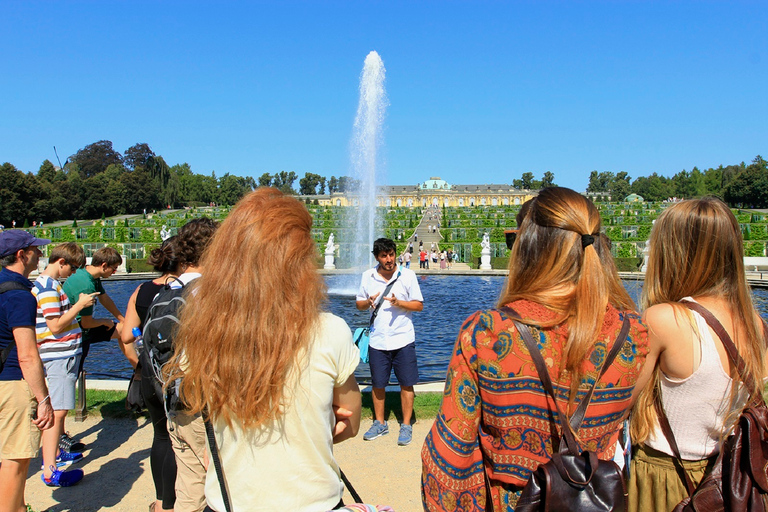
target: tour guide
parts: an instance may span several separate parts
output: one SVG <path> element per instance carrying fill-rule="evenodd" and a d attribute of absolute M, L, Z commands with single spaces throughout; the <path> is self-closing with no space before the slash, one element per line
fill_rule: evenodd
<path fill-rule="evenodd" d="M 415 346 L 415 335 L 411 316 L 413 311 L 423 311 L 423 299 L 415 272 L 406 268 L 399 268 L 396 264 L 396 245 L 391 239 L 381 238 L 375 241 L 372 252 L 378 263 L 375 267 L 364 272 L 356 299 L 356 307 L 360 310 L 374 310 L 377 304 L 382 303 L 370 332 L 369 360 L 372 382 L 372 394 L 374 409 L 374 422 L 362 438 L 368 441 L 389 433 L 384 417 L 385 390 L 392 368 L 401 388 L 402 422 L 397 443 L 402 446 L 409 444 L 412 439 L 411 421 L 414 397 L 414 386 L 418 381 L 418 373 Z M 391 287 L 384 297 L 380 297 L 391 282 Z"/>

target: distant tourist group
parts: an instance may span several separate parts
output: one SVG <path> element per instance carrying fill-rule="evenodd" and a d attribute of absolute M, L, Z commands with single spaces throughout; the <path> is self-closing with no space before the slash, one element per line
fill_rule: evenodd
<path fill-rule="evenodd" d="M 324 310 L 326 287 L 317 269 L 318 254 L 310 214 L 301 202 L 273 188 L 260 188 L 244 197 L 221 225 L 207 218 L 192 220 L 150 253 L 149 262 L 160 275 L 135 289 L 123 316 L 100 282 L 113 274 L 123 260 L 112 248 L 99 249 L 88 264 L 81 248 L 72 242 L 52 248 L 47 267 L 32 284 L 29 278 L 47 241 L 17 229 L 0 232 L 0 498 L 0 512 L 26 510 L 24 491 L 30 463 L 42 447 L 41 485 L 66 488 L 85 478 L 78 464 L 88 447 L 66 435 L 66 413 L 75 407 L 75 384 L 91 345 L 115 338 L 140 379 L 140 388 L 129 389 L 128 403 L 149 412 L 154 431 L 150 459 L 156 498 L 149 511 L 388 511 L 388 505 L 344 504 L 342 474 L 333 454 L 333 445 L 358 435 L 363 401 L 354 373 L 363 356 L 371 367 L 373 419 L 362 438 L 371 442 L 389 434 L 384 395 L 393 371 L 399 385 L 402 414 L 396 445 L 411 444 L 415 387 L 419 380 L 413 315 L 425 307 L 419 283 L 410 265 L 414 242 L 399 256 L 394 241 L 383 237 L 372 243 L 376 266 L 363 273 L 355 300 L 356 309 L 371 313 L 362 335 L 354 337 L 344 320 Z M 742 232 L 727 205 L 713 198 L 677 202 L 662 213 L 653 226 L 640 313 L 620 281 L 596 207 L 571 189 L 552 187 L 525 203 L 517 216 L 517 235 L 509 238 L 509 273 L 496 307 L 474 313 L 459 326 L 438 414 L 421 448 L 423 509 L 431 511 L 598 510 L 669 511 L 717 488 L 726 510 L 758 510 L 766 492 L 753 481 L 767 480 L 765 450 L 753 447 L 765 437 L 768 415 L 761 393 L 766 371 L 766 334 L 744 276 Z M 428 252 L 419 244 L 419 266 L 452 264 L 451 252 Z M 357 471 L 383 474 L 399 470 L 385 461 L 361 461 Z M 729 460 L 748 453 L 762 466 L 752 466 L 751 473 Z M 97 300 L 112 316 L 111 320 L 92 317 Z M 758 432 L 732 441 L 746 427 Z"/>

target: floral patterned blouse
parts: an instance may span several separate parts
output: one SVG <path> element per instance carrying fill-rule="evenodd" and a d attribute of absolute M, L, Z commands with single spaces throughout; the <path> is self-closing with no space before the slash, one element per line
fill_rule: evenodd
<path fill-rule="evenodd" d="M 466 320 L 460 330 L 448 371 L 441 409 L 422 449 L 422 499 L 426 511 L 485 511 L 486 489 L 483 462 L 488 476 L 494 511 L 513 511 L 522 488 L 538 465 L 549 460 L 553 451 L 553 433 L 558 440 L 556 410 L 545 392 L 529 353 L 512 320 L 495 310 L 476 312 Z M 609 305 L 599 339 L 583 367 L 584 375 L 571 414 L 594 381 L 603 361 L 619 334 L 625 313 L 630 318 L 630 331 L 624 346 L 597 386 L 578 434 L 582 447 L 594 451 L 603 459 L 612 459 L 619 433 L 638 376 L 648 352 L 647 331 L 636 312 L 621 312 Z M 566 325 L 531 330 L 549 369 L 561 409 L 567 409 L 571 378 L 567 371 L 561 372 L 562 353 L 568 334 Z M 544 322 L 555 319 L 555 313 L 543 306 L 529 301 L 521 300 L 510 304 L 523 318 Z"/>

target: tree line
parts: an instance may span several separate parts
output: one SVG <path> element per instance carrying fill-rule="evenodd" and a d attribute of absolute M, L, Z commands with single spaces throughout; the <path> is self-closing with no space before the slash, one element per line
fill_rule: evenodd
<path fill-rule="evenodd" d="M 298 193 L 307 196 L 339 192 L 353 192 L 359 188 L 359 181 L 347 176 L 328 178 L 308 171 L 301 179 L 294 171 L 264 173 L 256 179 L 226 173 L 219 177 L 213 172 L 209 175 L 194 173 L 187 162 L 170 166 L 145 143 L 138 143 L 130 147 L 122 154 L 114 149 L 111 141 L 102 140 L 86 146 L 69 157 L 60 169 L 48 160 L 44 160 L 37 173 L 25 173 L 9 163 L 0 164 L 0 223 L 8 227 L 15 219 L 18 227 L 36 221 L 50 222 L 65 219 L 87 219 L 186 206 L 233 205 L 247 193 L 260 186 L 272 186 L 290 194 L 296 194 L 295 184 L 298 180 Z M 695 167 L 689 172 L 684 170 L 669 178 L 655 173 L 633 179 L 625 172 L 591 172 L 587 192 L 607 194 L 613 201 L 622 200 L 632 192 L 649 201 L 662 201 L 672 197 L 686 198 L 713 195 L 720 197 L 734 207 L 768 207 L 768 163 L 759 155 L 749 164 L 722 166 L 701 171 Z M 531 172 L 525 172 L 511 184 L 514 188 L 534 190 L 555 185 L 555 175 L 549 170 L 538 181 Z"/>
<path fill-rule="evenodd" d="M 757 208 L 768 208 L 768 162 L 758 154 L 749 165 L 744 163 L 707 169 L 703 171 L 695 167 L 690 171 L 682 170 L 670 178 L 653 173 L 648 176 L 640 176 L 633 181 L 626 171 L 618 173 L 591 171 L 587 193 L 605 193 L 614 201 L 622 200 L 631 193 L 640 195 L 647 201 L 663 201 L 673 197 L 682 198 L 690 198 L 706 196 L 715 196 L 721 198 L 732 207 Z"/>

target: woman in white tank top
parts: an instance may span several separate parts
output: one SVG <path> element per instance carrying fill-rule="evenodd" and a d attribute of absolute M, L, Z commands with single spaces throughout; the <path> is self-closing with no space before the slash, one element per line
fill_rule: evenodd
<path fill-rule="evenodd" d="M 726 436 L 744 405 L 747 391 L 731 366 L 722 343 L 700 315 L 679 303 L 683 300 L 695 301 L 710 311 L 723 325 L 747 363 L 748 370 L 759 383 L 766 374 L 762 327 L 759 316 L 754 309 L 743 266 L 743 243 L 738 222 L 728 207 L 716 198 L 683 201 L 671 206 L 658 217 L 651 233 L 649 258 L 642 300 L 651 349 L 645 371 L 655 373 L 649 386 L 641 392 L 633 410 L 631 425 L 633 452 L 629 490 L 629 511 L 671 511 L 688 493 L 674 465 L 672 451 L 660 428 L 653 404 L 655 394 L 659 393 L 681 455 L 683 466 L 696 486 L 708 472 L 720 450 L 720 443 Z"/>

